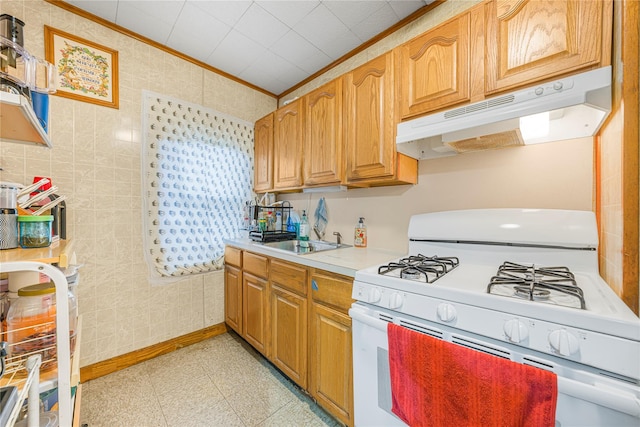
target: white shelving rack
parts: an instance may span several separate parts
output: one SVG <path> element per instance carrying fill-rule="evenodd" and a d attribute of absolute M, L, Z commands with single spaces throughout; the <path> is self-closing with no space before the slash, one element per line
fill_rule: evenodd
<path fill-rule="evenodd" d="M 41 383 L 41 389 L 57 387 L 58 391 L 58 414 L 60 427 L 71 427 L 73 420 L 73 409 L 71 391 L 71 360 L 70 349 L 69 316 L 68 286 L 66 276 L 57 268 L 48 264 L 32 261 L 14 261 L 12 262 L 3 262 L 0 270 L 4 273 L 32 271 L 45 274 L 54 282 L 56 291 L 56 331 L 57 371 L 56 384 Z M 11 427 L 15 420 L 10 420 L 7 427 Z M 15 405 L 22 405 L 24 401 L 18 401 Z"/>

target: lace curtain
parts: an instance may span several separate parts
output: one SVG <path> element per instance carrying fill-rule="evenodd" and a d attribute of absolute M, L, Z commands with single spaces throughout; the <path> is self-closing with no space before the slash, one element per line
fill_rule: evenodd
<path fill-rule="evenodd" d="M 237 236 L 242 224 L 242 211 L 245 201 L 252 199 L 253 157 L 253 124 L 194 104 L 145 91 L 143 107 L 143 151 L 142 155 L 143 195 L 143 224 L 145 232 L 145 257 L 155 278 L 172 278 L 217 270 L 223 267 L 224 239 Z"/>

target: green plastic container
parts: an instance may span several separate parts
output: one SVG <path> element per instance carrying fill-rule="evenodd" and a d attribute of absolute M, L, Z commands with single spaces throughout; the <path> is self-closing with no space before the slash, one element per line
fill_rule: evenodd
<path fill-rule="evenodd" d="M 29 216 L 18 216 L 19 232 L 19 242 L 21 247 L 26 249 L 35 248 L 47 247 L 51 244 L 53 215 Z"/>

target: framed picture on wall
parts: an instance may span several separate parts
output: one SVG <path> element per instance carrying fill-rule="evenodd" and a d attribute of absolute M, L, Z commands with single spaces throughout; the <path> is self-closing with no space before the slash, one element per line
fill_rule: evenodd
<path fill-rule="evenodd" d="M 47 61 L 53 64 L 58 73 L 56 95 L 68 98 L 118 109 L 118 52 L 109 48 L 89 41 L 45 25 L 45 57 Z"/>

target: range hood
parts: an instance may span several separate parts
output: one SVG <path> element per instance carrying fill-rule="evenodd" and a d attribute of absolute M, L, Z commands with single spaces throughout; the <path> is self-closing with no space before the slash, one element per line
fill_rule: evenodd
<path fill-rule="evenodd" d="M 398 152 L 419 160 L 456 155 L 460 153 L 514 145 L 531 144 L 592 136 L 598 131 L 611 108 L 611 67 L 608 66 L 513 92 L 464 106 L 418 118 L 398 124 L 396 141 Z"/>

